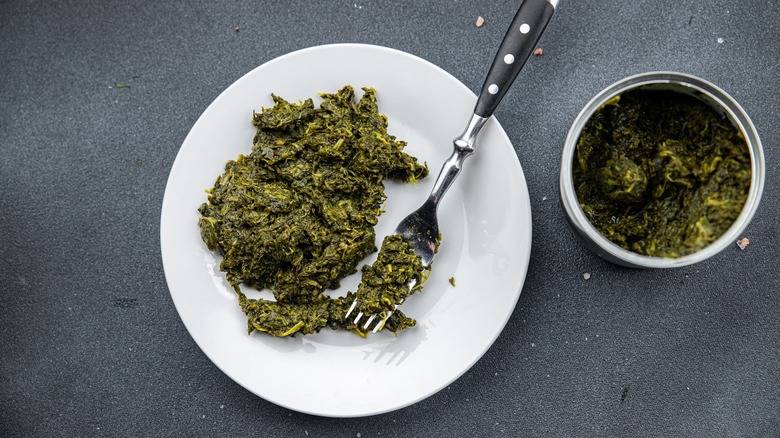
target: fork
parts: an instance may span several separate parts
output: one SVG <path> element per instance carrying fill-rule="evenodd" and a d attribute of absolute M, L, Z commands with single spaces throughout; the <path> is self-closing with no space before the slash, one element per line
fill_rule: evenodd
<path fill-rule="evenodd" d="M 437 205 L 461 171 L 465 159 L 475 151 L 476 139 L 480 131 L 491 116 L 531 54 L 557 7 L 559 0 L 525 0 L 520 6 L 500 45 L 483 85 L 473 113 L 464 132 L 453 140 L 454 150 L 452 154 L 445 162 L 426 201 L 415 211 L 401 221 L 394 232 L 402 237 L 420 257 L 424 268 L 430 267 L 437 248 L 440 233 L 437 218 Z M 388 311 L 373 328 L 373 334 L 382 329 L 389 318 L 405 300 L 401 300 Z M 374 313 L 368 316 L 362 327 L 366 331 L 379 314 Z M 355 298 L 344 318 L 346 322 L 357 306 L 359 298 Z M 365 312 L 360 311 L 352 322 L 359 326 Z M 417 283 L 413 279 L 409 285 L 410 291 Z"/>

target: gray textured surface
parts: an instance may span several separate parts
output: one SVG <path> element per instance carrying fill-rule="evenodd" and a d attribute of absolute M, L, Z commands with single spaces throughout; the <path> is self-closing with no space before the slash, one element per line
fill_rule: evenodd
<path fill-rule="evenodd" d="M 530 272 L 520 301 L 502 336 L 473 368 L 443 391 L 409 408 L 376 417 L 340 420 L 308 416 L 283 409 L 256 397 L 227 378 L 199 351 L 180 321 L 167 290 L 159 252 L 159 214 L 167 176 L 181 142 L 202 111 L 229 84 L 259 64 L 296 49 L 329 42 L 365 42 L 400 49 L 431 60 L 477 91 L 495 50 L 517 6 L 517 1 L 297 1 L 274 2 L 0 1 L 0 212 L 0 436 L 210 436 L 321 437 L 344 436 L 778 436 L 780 432 L 780 273 L 778 269 L 778 115 L 780 8 L 777 1 L 564 1 L 543 39 L 544 56 L 532 58 L 496 114 L 516 147 L 532 197 L 534 236 Z M 750 114 L 764 142 L 767 166 L 766 190 L 759 211 L 746 233 L 752 244 L 742 253 L 734 246 L 705 263 L 669 271 L 639 271 L 617 268 L 588 253 L 567 227 L 557 202 L 558 156 L 569 125 L 590 96 L 626 75 L 650 70 L 677 70 L 707 78 L 734 96 Z M 487 19 L 482 29 L 472 25 L 479 14 Z"/>

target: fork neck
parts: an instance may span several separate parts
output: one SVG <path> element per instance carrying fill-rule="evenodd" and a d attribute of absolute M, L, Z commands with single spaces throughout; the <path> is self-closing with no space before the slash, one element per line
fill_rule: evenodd
<path fill-rule="evenodd" d="M 474 152 L 477 135 L 488 120 L 488 118 L 473 114 L 466 128 L 462 134 L 454 139 L 454 145 L 456 150 L 462 150 L 468 155 Z"/>
<path fill-rule="evenodd" d="M 462 134 L 454 139 L 454 150 L 452 154 L 445 162 L 434 185 L 427 202 L 432 203 L 435 207 L 441 198 L 455 179 L 460 171 L 465 158 L 474 153 L 477 135 L 488 120 L 488 118 L 473 114 L 466 128 Z"/>

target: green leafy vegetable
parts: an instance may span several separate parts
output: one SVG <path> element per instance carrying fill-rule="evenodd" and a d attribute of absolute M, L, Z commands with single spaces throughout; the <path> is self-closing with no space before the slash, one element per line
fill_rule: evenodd
<path fill-rule="evenodd" d="M 413 182 L 428 175 L 428 169 L 403 151 L 406 143 L 387 133 L 388 120 L 378 110 L 374 88 L 364 88 L 364 95 L 356 102 L 353 87 L 347 86 L 333 94 L 321 94 L 323 101 L 317 109 L 311 99 L 292 104 L 274 95 L 274 106 L 254 114 L 252 122 L 257 128 L 251 153 L 228 162 L 209 193 L 208 202 L 199 207 L 201 235 L 208 248 L 222 255 L 221 270 L 239 295 L 239 303 L 249 319 L 249 328 L 278 336 L 313 333 L 326 326 L 350 330 L 356 328 L 341 321 L 352 301 L 346 297 L 331 299 L 322 293 L 325 289 L 337 289 L 342 278 L 355 272 L 359 262 L 376 250 L 374 227 L 385 199 L 383 179 Z M 247 299 L 239 290 L 240 283 L 259 290 L 270 288 L 276 301 Z M 400 312 L 387 323 L 388 329 L 401 329 L 414 323 Z"/>
<path fill-rule="evenodd" d="M 729 120 L 695 97 L 670 91 L 636 90 L 620 95 L 603 105 L 587 122 L 578 140 L 574 170 L 574 182 L 581 207 L 592 224 L 607 238 L 624 248 L 640 254 L 662 257 L 678 257 L 693 253 L 712 243 L 730 227 L 743 208 L 751 182 L 750 157 L 746 142 L 741 132 Z"/>
<path fill-rule="evenodd" d="M 422 285 L 427 277 L 429 269 L 423 267 L 420 258 L 398 234 L 385 237 L 375 264 L 364 266 L 361 280 L 357 294 L 350 292 L 346 296 L 332 299 L 322 296 L 309 303 L 291 303 L 259 299 L 251 300 L 239 291 L 239 302 L 249 321 L 248 329 L 250 333 L 255 330 L 261 331 L 277 336 L 286 336 L 296 333 L 308 334 L 317 332 L 326 325 L 332 328 L 352 331 L 364 337 L 368 332 L 361 326 L 355 325 L 353 317 L 345 321 L 346 312 L 357 297 L 358 308 L 366 314 L 376 313 L 382 319 L 399 303 L 408 296 L 422 289 Z M 416 325 L 416 320 L 406 317 L 401 311 L 395 310 L 385 324 L 384 328 L 394 333 L 398 331 Z M 409 285 L 413 279 L 416 283 L 410 290 Z"/>
<path fill-rule="evenodd" d="M 366 314 L 387 312 L 410 295 L 421 290 L 424 282 L 428 278 L 429 268 L 424 268 L 420 257 L 400 235 L 390 235 L 384 239 L 376 262 L 372 265 L 363 266 L 362 279 L 357 291 L 358 303 L 358 308 Z M 414 283 L 410 290 L 409 285 Z"/>

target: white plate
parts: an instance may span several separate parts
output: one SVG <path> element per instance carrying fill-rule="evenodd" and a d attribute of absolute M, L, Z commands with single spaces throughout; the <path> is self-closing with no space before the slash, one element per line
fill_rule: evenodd
<path fill-rule="evenodd" d="M 443 240 L 424 291 L 410 298 L 402 308 L 406 314 L 418 320 L 418 326 L 395 335 L 382 332 L 364 339 L 353 334 L 325 329 L 316 335 L 276 338 L 258 333 L 246 335 L 246 320 L 237 303 L 236 296 L 218 269 L 220 258 L 206 248 L 199 235 L 197 209 L 227 161 L 250 152 L 254 129 L 250 122 L 253 110 L 272 106 L 271 92 L 293 102 L 315 96 L 320 92 L 333 92 L 345 85 L 376 87 L 380 111 L 389 117 L 389 133 L 409 142 L 406 151 L 429 164 L 432 175 L 418 185 L 387 183 L 385 211 L 376 228 L 378 244 L 404 216 L 418 207 L 426 198 L 443 161 L 452 153 L 452 139 L 462 131 L 472 112 L 477 97 L 446 71 L 418 57 L 388 48 L 367 45 L 341 44 L 314 47 L 287 54 L 256 68 L 227 88 L 203 113 L 183 143 L 171 171 L 164 196 L 161 219 L 161 247 L 164 268 L 170 292 L 181 319 L 200 348 L 224 372 L 242 386 L 266 400 L 300 412 L 333 417 L 353 417 L 383 413 L 407 406 L 434 394 L 464 373 L 483 355 L 503 329 L 518 300 L 527 271 L 531 245 L 530 203 L 523 173 L 509 139 L 495 118 L 488 122 L 478 140 L 476 153 L 466 161 L 462 174 L 444 198 L 438 212 Z M 333 296 L 355 289 L 360 277 L 359 273 L 347 278 Z M 450 286 L 449 277 L 455 277 L 456 287 Z"/>

